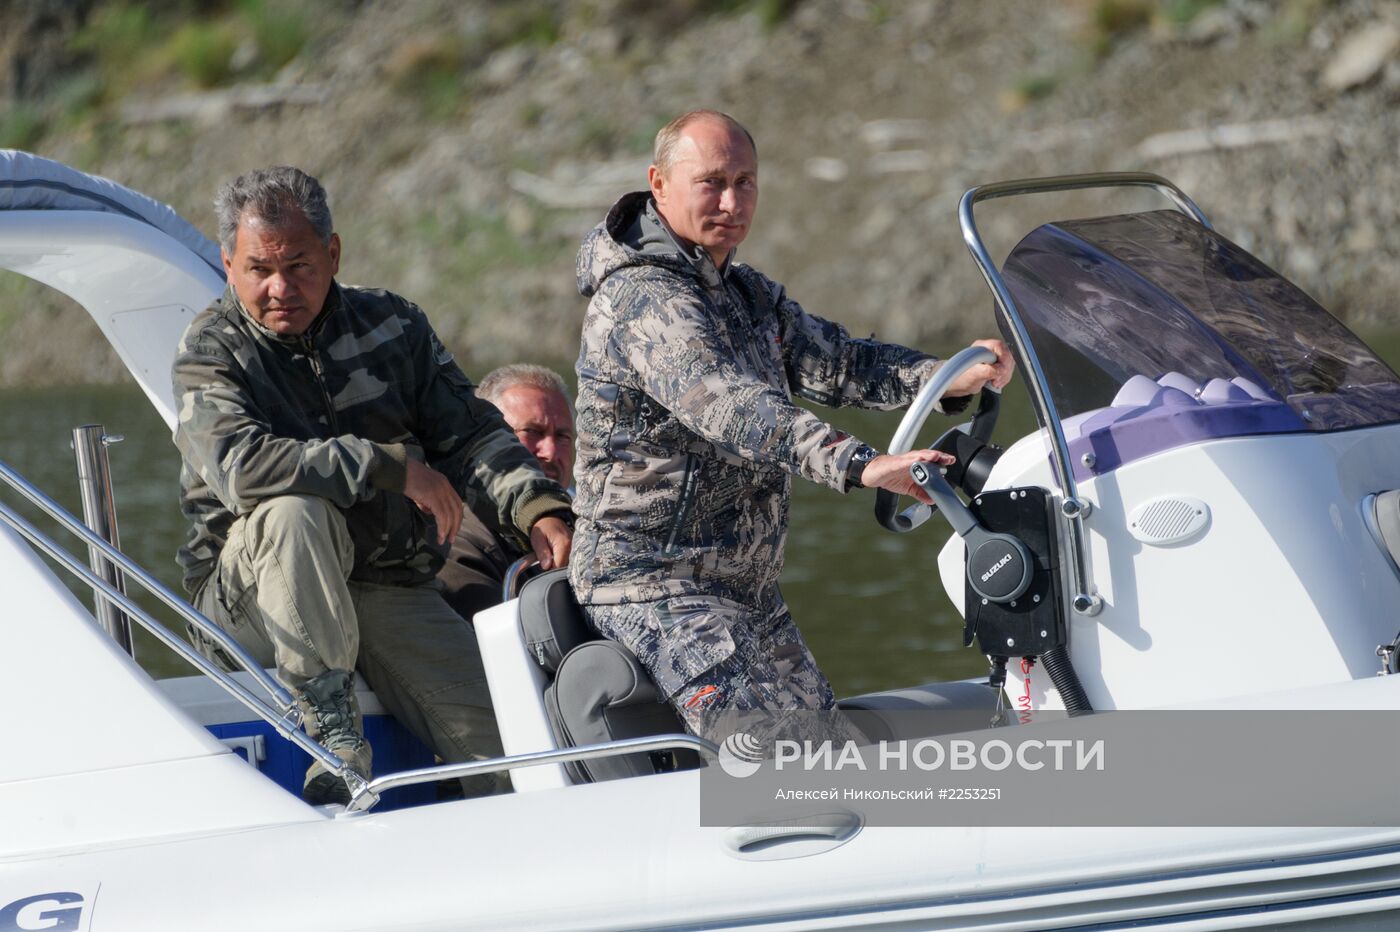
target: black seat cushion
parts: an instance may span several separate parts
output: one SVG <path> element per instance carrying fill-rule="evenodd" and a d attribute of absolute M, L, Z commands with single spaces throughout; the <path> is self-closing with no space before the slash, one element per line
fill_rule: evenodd
<path fill-rule="evenodd" d="M 621 645 L 607 640 L 596 640 L 574 647 L 560 663 L 554 681 L 545 691 L 546 707 L 560 746 L 578 746 L 652 735 L 685 732 L 682 724 L 670 704 L 662 701 L 651 678 L 633 655 Z M 600 781 L 698 766 L 699 761 L 694 752 L 681 750 L 637 754 L 567 763 L 565 767 L 576 782 Z"/>
<path fill-rule="evenodd" d="M 684 733 L 684 727 L 669 703 L 663 701 L 648 673 L 625 646 L 601 638 L 588 623 L 571 590 L 567 568 L 546 572 L 528 581 L 520 591 L 520 625 L 529 650 L 552 680 L 544 694 L 546 710 L 557 745 L 571 747 L 659 734 Z M 574 782 L 589 782 L 696 767 L 701 763 L 695 752 L 681 750 L 637 754 L 564 764 Z"/>
<path fill-rule="evenodd" d="M 542 667 L 551 674 L 555 673 L 565 655 L 585 641 L 596 640 L 599 636 L 589 625 L 572 592 L 567 567 L 542 573 L 526 582 L 519 595 L 520 623 L 528 648 Z"/>

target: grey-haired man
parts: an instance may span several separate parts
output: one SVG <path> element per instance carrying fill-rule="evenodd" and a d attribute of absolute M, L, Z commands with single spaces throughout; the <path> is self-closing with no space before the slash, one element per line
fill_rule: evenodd
<path fill-rule="evenodd" d="M 463 514 L 463 499 L 530 543 L 545 565 L 563 565 L 570 551 L 569 499 L 513 436 L 494 407 L 480 400 L 417 306 L 389 292 L 343 286 L 334 281 L 342 251 L 321 184 L 296 168 L 279 167 L 246 173 L 223 187 L 216 201 L 220 243 L 229 286 L 221 298 L 195 318 L 183 337 L 172 373 L 180 415 L 174 438 L 182 454 L 182 508 L 193 527 L 179 558 L 193 602 L 293 690 L 305 709 L 308 732 L 366 777 L 372 764 L 354 700 L 353 671 L 359 671 L 394 715 L 448 762 L 499 754 L 500 744 L 474 633 L 443 600 L 433 581 Z M 346 784 L 313 764 L 302 794 L 312 803 L 347 802 Z M 197 646 L 226 663 L 209 640 L 191 632 Z"/>
<path fill-rule="evenodd" d="M 571 485 L 574 456 L 574 417 L 568 391 L 559 373 L 540 365 L 517 363 L 493 369 L 477 384 L 476 396 L 495 405 L 525 448 L 536 458 L 543 472 L 564 486 Z M 502 584 L 511 564 L 526 553 L 513 538 L 470 512 L 466 512 L 452 545 L 451 551 L 439 575 L 447 602 L 464 618 L 470 621 L 478 612 L 502 602 Z"/>

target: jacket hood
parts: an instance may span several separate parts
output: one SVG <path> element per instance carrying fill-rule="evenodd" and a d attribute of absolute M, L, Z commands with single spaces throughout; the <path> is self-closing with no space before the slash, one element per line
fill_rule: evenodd
<path fill-rule="evenodd" d="M 614 204 L 603 221 L 585 237 L 576 260 L 577 287 L 582 296 L 591 298 L 601 287 L 606 278 L 620 269 L 637 266 L 656 266 L 694 277 L 711 289 L 720 287 L 733 255 L 726 259 L 723 269 L 718 269 L 702 246 L 684 246 L 657 213 L 649 191 L 639 191 L 626 194 Z"/>

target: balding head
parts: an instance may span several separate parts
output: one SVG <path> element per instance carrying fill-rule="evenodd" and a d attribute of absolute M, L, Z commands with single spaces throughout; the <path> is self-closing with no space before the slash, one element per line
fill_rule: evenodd
<path fill-rule="evenodd" d="M 756 163 L 757 159 L 756 144 L 748 130 L 733 117 L 723 112 L 710 109 L 695 109 L 682 114 L 669 122 L 658 131 L 654 143 L 653 164 L 665 174 L 669 174 L 676 159 L 676 149 L 684 130 L 695 121 L 712 121 L 728 127 L 730 131 L 742 135 L 748 142 Z"/>
<path fill-rule="evenodd" d="M 717 111 L 699 110 L 686 113 L 667 124 L 657 135 L 655 158 L 649 170 L 650 187 L 657 210 L 676 235 L 691 244 L 702 246 L 718 268 L 747 235 L 757 206 L 758 174 L 756 146 L 747 130 L 733 118 Z"/>

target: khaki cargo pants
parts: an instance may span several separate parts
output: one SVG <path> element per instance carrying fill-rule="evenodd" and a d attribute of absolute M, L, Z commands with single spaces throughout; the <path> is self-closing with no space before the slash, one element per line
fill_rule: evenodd
<path fill-rule="evenodd" d="M 447 763 L 500 756 L 501 744 L 474 629 L 451 609 L 434 586 L 386 586 L 348 581 L 354 551 L 342 513 L 328 501 L 319 497 L 291 495 L 268 499 L 233 524 L 215 570 L 195 594 L 194 606 L 235 638 L 263 667 L 275 667 L 278 679 L 292 691 L 327 669 L 357 670 L 393 716 Z M 209 658 L 232 670 L 233 665 L 209 639 L 191 630 L 192 643 Z M 491 793 L 500 783 L 494 775 L 463 782 L 468 794 Z"/>

